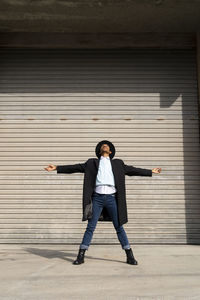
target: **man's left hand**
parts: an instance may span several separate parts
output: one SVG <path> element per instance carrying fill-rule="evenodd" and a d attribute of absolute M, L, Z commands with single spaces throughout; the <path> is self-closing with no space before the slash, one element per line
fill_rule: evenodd
<path fill-rule="evenodd" d="M 162 169 L 160 168 L 153 168 L 152 171 L 152 173 L 160 173 Z"/>

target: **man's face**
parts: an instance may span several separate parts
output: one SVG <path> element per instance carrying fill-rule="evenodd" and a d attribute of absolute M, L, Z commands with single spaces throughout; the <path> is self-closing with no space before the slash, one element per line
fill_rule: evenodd
<path fill-rule="evenodd" d="M 109 154 L 113 152 L 110 151 L 110 148 L 108 144 L 102 144 L 101 148 L 100 149 L 100 154 L 105 153 Z"/>

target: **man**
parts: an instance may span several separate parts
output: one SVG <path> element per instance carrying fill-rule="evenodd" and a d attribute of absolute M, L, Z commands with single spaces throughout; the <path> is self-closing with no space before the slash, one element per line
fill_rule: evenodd
<path fill-rule="evenodd" d="M 109 221 L 113 222 L 121 247 L 125 250 L 127 258 L 126 262 L 133 265 L 137 265 L 138 263 L 134 257 L 132 250 L 125 231 L 122 225 L 128 222 L 127 213 L 125 181 L 125 175 L 132 176 L 152 176 L 152 173 L 160 173 L 162 168 L 155 168 L 151 170 L 133 167 L 133 166 L 124 164 L 123 160 L 119 159 L 113 159 L 115 152 L 115 147 L 109 140 L 103 140 L 97 144 L 95 150 L 97 158 L 90 158 L 84 163 L 69 165 L 58 166 L 50 165 L 44 169 L 48 171 L 57 170 L 57 173 L 73 173 L 78 172 L 85 173 L 84 176 L 82 207 L 83 212 L 82 221 L 89 220 L 83 237 L 76 260 L 72 263 L 76 265 L 84 263 L 84 255 L 86 250 L 88 250 L 96 225 L 98 221 Z"/>

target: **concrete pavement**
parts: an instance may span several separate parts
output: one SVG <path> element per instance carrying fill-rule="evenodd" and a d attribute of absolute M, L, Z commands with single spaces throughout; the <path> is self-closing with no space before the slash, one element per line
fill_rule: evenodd
<path fill-rule="evenodd" d="M 72 262 L 77 256 L 79 245 L 59 245 L 39 244 L 35 245 L 24 244 L 22 245 L 0 244 L 0 263 L 1 267 L 0 278 L 0 300 L 81 300 L 187 300 L 200 300 L 200 245 L 132 245 L 133 253 L 138 262 L 137 266 L 126 264 L 126 256 L 120 245 L 95 245 L 91 244 L 85 255 L 85 263 L 80 265 L 73 265 Z"/>

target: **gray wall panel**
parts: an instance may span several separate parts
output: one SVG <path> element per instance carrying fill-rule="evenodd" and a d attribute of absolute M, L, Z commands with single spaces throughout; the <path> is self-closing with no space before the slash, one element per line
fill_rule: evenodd
<path fill-rule="evenodd" d="M 81 205 L 83 174 L 57 174 L 53 172 L 47 173 L 43 168 L 50 163 L 57 165 L 84 162 L 90 157 L 95 157 L 95 146 L 100 139 L 109 139 L 116 145 L 116 158 L 122 158 L 125 163 L 144 168 L 162 167 L 162 174 L 153 174 L 153 178 L 133 177 L 126 177 L 128 215 L 128 223 L 124 225 L 131 243 L 180 244 L 200 242 L 200 189 L 199 185 L 200 171 L 199 121 L 198 113 L 195 50 L 169 50 L 153 49 L 117 50 L 76 50 L 72 51 L 61 49 L 8 49 L 0 49 L 1 70 L 0 75 L 0 187 L 0 243 L 80 243 L 87 223 L 81 221 Z M 94 234 L 92 243 L 119 243 L 112 222 L 99 222 Z"/>

